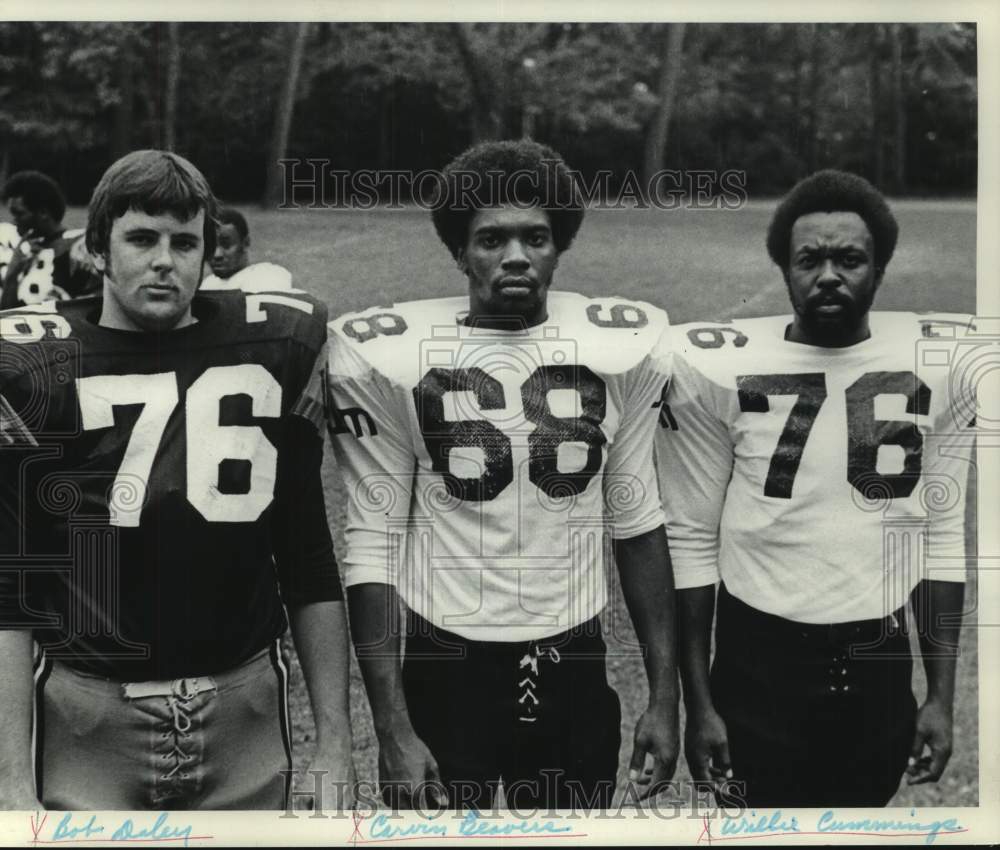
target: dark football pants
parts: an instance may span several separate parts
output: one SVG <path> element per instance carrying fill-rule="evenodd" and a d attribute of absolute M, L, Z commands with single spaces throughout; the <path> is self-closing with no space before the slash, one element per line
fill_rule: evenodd
<path fill-rule="evenodd" d="M 435 757 L 453 808 L 490 809 L 499 782 L 503 783 L 506 806 L 517 811 L 554 808 L 608 808 L 615 788 L 620 740 L 620 703 L 606 679 L 606 648 L 597 618 L 559 635 L 531 642 L 476 642 L 437 628 L 411 612 L 406 644 L 403 678 L 406 699 L 414 729 Z"/>
<path fill-rule="evenodd" d="M 718 599 L 715 657 L 711 673 L 712 698 L 727 727 L 734 780 L 746 782 L 745 802 L 752 807 L 884 806 L 894 796 L 905 768 L 914 733 L 916 706 L 911 686 L 912 658 L 906 630 L 905 607 L 885 619 L 826 625 L 802 624 L 764 613 L 737 600 L 721 586 Z"/>
<path fill-rule="evenodd" d="M 36 778 L 39 796 L 47 809 L 69 810 L 190 809 L 285 809 L 287 779 L 278 771 L 291 769 L 287 698 L 287 670 L 277 642 L 241 666 L 216 676 L 176 680 L 172 683 L 137 683 L 129 688 L 133 695 L 126 698 L 122 682 L 84 674 L 58 662 L 43 661 L 36 674 Z M 142 694 L 169 688 L 170 693 Z"/>

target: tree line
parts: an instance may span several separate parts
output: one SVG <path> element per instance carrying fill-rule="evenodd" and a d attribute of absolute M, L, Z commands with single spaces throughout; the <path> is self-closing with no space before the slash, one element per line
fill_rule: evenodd
<path fill-rule="evenodd" d="M 280 189 L 280 157 L 327 157 L 337 169 L 434 169 L 477 140 L 529 135 L 556 148 L 584 175 L 608 169 L 620 179 L 628 170 L 646 176 L 660 169 L 744 170 L 751 193 L 778 195 L 803 175 L 822 167 L 841 167 L 863 174 L 893 194 L 961 194 L 975 192 L 977 168 L 977 45 L 975 24 L 828 24 L 370 23 L 4 22 L 0 24 L 0 176 L 22 168 L 39 168 L 60 181 L 72 202 L 83 203 L 108 162 L 136 147 L 166 147 L 188 156 L 205 171 L 222 198 L 270 203 Z"/>

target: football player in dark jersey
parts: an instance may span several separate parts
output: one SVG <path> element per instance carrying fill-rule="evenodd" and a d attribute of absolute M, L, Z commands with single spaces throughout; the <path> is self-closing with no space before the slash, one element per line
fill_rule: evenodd
<path fill-rule="evenodd" d="M 67 230 L 61 225 L 66 203 L 58 184 L 48 176 L 36 171 L 24 171 L 13 174 L 4 186 L 0 196 L 7 207 L 17 231 L 18 239 L 8 247 L 0 244 L 0 309 L 50 300 L 71 298 L 94 293 L 100 289 L 101 279 L 91 263 L 84 244 L 83 230 Z"/>
<path fill-rule="evenodd" d="M 98 184 L 91 202 L 86 242 L 104 276 L 103 297 L 55 302 L 0 313 L 0 671 L 5 700 L 0 719 L 0 805 L 20 809 L 284 808 L 290 751 L 286 664 L 278 642 L 290 621 L 314 709 L 318 741 L 313 766 L 329 779 L 353 782 L 347 696 L 346 631 L 341 588 L 328 528 L 319 473 L 325 365 L 325 308 L 302 292 L 196 294 L 204 257 L 214 250 L 216 202 L 203 176 L 186 160 L 168 152 L 139 150 L 113 163 Z M 37 653 L 32 692 L 32 640 Z"/>

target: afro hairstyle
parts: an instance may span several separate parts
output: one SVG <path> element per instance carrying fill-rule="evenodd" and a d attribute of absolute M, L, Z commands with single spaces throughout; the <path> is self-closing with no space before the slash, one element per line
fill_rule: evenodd
<path fill-rule="evenodd" d="M 510 204 L 523 208 L 539 207 L 548 213 L 556 250 L 561 253 L 569 248 L 583 220 L 584 206 L 572 174 L 560 155 L 550 147 L 530 140 L 484 142 L 468 149 L 447 165 L 441 177 L 438 194 L 432 207 L 432 219 L 438 235 L 456 259 L 467 244 L 471 220 L 478 211 Z"/>
<path fill-rule="evenodd" d="M 767 250 L 772 260 L 786 273 L 790 262 L 790 235 L 795 221 L 802 216 L 817 212 L 853 212 L 859 215 L 868 227 L 873 239 L 875 268 L 879 276 L 883 273 L 893 254 L 898 236 L 898 225 L 883 195 L 869 182 L 856 174 L 830 169 L 817 172 L 797 183 L 775 210 L 767 234 Z"/>
<path fill-rule="evenodd" d="M 39 171 L 27 170 L 12 174 L 4 186 L 0 197 L 4 203 L 15 197 L 20 197 L 27 208 L 33 213 L 48 212 L 54 222 L 61 222 L 65 213 L 66 201 L 58 184 L 49 176 Z"/>

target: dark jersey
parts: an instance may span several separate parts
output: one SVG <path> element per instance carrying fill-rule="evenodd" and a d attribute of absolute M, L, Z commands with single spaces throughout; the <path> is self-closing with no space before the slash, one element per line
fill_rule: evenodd
<path fill-rule="evenodd" d="M 325 513 L 320 475 L 322 404 L 325 370 L 325 307 L 303 294 L 228 292 L 197 295 L 193 307 L 196 323 L 158 335 L 99 327 L 100 298 L 57 302 L 0 313 L 0 626 L 31 629 L 48 654 L 79 668 L 126 681 L 206 675 L 233 667 L 264 647 L 287 628 L 283 606 L 343 598 Z"/>
<path fill-rule="evenodd" d="M 43 244 L 29 256 L 19 243 L 0 237 L 0 282 L 2 289 L 0 308 L 5 309 L 47 301 L 74 298 L 95 293 L 101 288 L 102 277 L 93 266 L 86 248 L 83 230 L 66 230 L 54 236 Z"/>

